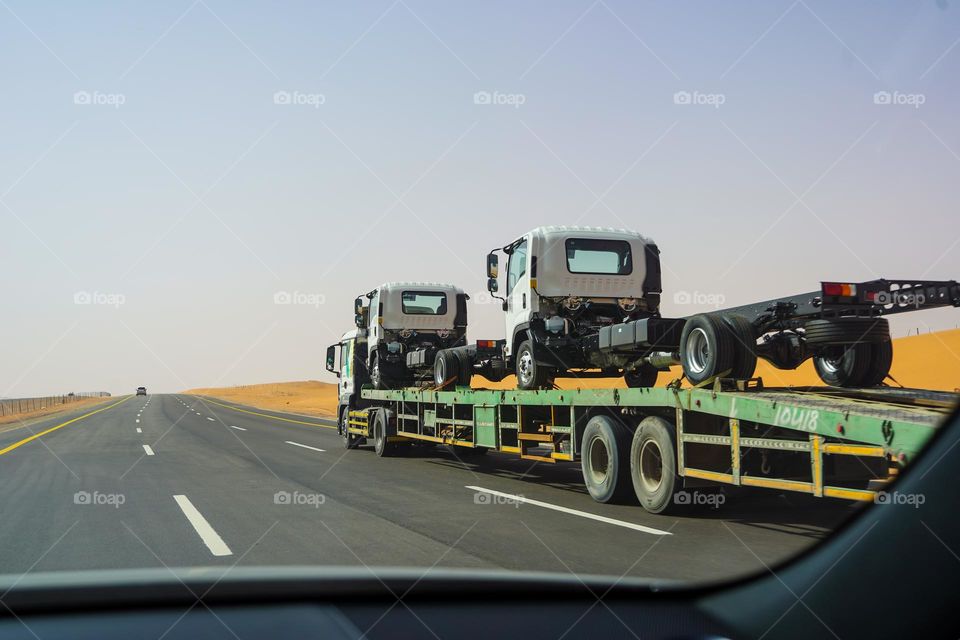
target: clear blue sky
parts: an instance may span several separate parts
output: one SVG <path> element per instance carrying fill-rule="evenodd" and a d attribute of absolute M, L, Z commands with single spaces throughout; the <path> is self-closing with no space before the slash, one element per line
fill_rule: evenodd
<path fill-rule="evenodd" d="M 707 307 L 674 304 L 675 291 L 721 296 L 728 305 L 815 288 L 819 280 L 888 277 L 960 278 L 958 238 L 960 24 L 956 2 L 758 2 L 754 3 L 502 2 L 235 3 L 213 0 L 154 3 L 52 3 L 0 1 L 0 135 L 0 268 L 4 274 L 0 395 L 18 396 L 74 390 L 128 391 L 141 383 L 166 392 L 201 385 L 325 378 L 322 351 L 351 324 L 352 298 L 386 279 L 450 280 L 473 292 L 482 292 L 484 253 L 541 223 L 633 227 L 659 241 L 665 270 L 664 313 L 686 315 Z M 957 310 L 919 314 L 894 323 L 895 335 L 958 326 Z M 502 326 L 496 305 L 475 305 L 471 337 L 497 336 Z M 300 293 L 308 304 L 276 305 L 277 292 Z"/>

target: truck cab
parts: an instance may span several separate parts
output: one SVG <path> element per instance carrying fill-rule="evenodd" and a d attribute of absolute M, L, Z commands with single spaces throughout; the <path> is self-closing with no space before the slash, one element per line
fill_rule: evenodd
<path fill-rule="evenodd" d="M 466 345 L 467 311 L 467 294 L 460 288 L 450 284 L 419 282 L 391 282 L 383 284 L 355 300 L 355 316 L 360 336 L 366 340 L 367 353 L 364 365 L 369 373 L 370 381 L 378 390 L 411 384 L 420 377 L 431 378 L 434 354 L 441 349 L 460 347 Z"/>
<path fill-rule="evenodd" d="M 488 287 L 495 296 L 499 288 L 499 253 L 504 254 L 507 262 L 502 297 L 504 316 L 504 334 L 503 357 L 515 370 L 520 388 L 535 388 L 551 385 L 553 377 L 581 370 L 577 375 L 594 375 L 598 369 L 606 375 L 629 375 L 642 366 L 638 360 L 594 347 L 592 342 L 599 339 L 601 331 L 642 319 L 658 318 L 661 289 L 659 250 L 653 241 L 634 231 L 574 226 L 548 226 L 534 229 L 500 249 L 496 249 L 488 255 Z M 643 374 L 656 380 L 656 369 L 645 368 Z"/>

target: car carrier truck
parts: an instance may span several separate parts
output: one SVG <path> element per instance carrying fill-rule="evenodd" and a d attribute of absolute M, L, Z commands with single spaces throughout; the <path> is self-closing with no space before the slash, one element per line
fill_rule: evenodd
<path fill-rule="evenodd" d="M 720 376 L 742 379 L 752 378 L 759 356 L 781 369 L 794 369 L 811 357 L 821 379 L 830 386 L 866 387 L 879 385 L 886 377 L 893 357 L 887 315 L 946 306 L 960 306 L 960 286 L 956 281 L 880 280 L 865 282 L 822 282 L 819 290 L 767 300 L 735 308 L 683 318 L 666 318 L 661 315 L 660 250 L 652 240 L 629 230 L 553 226 L 536 228 L 487 256 L 488 290 L 503 303 L 505 337 L 438 351 L 435 358 L 434 383 L 438 388 L 467 383 L 474 373 L 496 382 L 515 372 L 519 389 L 552 388 L 555 377 L 624 377 L 628 387 L 653 387 L 660 371 L 681 364 L 685 377 L 696 386 Z M 503 296 L 499 296 L 499 252 L 508 258 Z"/>

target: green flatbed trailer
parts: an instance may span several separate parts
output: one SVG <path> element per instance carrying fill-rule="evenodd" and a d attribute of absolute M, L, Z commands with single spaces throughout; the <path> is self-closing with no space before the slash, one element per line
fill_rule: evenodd
<path fill-rule="evenodd" d="M 349 411 L 344 442 L 350 448 L 372 439 L 378 455 L 388 455 L 395 447 L 418 442 L 451 445 L 466 453 L 485 453 L 490 449 L 540 463 L 580 463 L 589 493 L 600 502 L 621 501 L 634 493 L 647 510 L 656 513 L 674 508 L 676 494 L 684 488 L 723 485 L 763 487 L 827 497 L 870 501 L 921 449 L 960 398 L 956 393 L 884 387 L 867 389 L 811 388 L 763 388 L 762 381 L 716 381 L 712 388 L 644 388 L 553 390 L 490 390 L 459 388 L 449 391 L 421 389 L 378 390 L 362 388 L 362 408 Z"/>

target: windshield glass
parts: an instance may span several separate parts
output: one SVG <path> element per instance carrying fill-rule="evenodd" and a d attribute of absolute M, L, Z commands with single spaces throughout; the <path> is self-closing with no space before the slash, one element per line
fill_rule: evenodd
<path fill-rule="evenodd" d="M 409 291 L 402 292 L 402 310 L 404 314 L 413 315 L 445 315 L 447 312 L 447 297 L 445 293 L 439 292 Z"/>
<path fill-rule="evenodd" d="M 960 396 L 960 117 L 960 2 L 653 2 L 574 0 L 535 3 L 371 0 L 367 2 L 133 2 L 1 2 L 4 87 L 0 127 L 0 574 L 214 566 L 454 569 L 668 580 L 683 584 L 732 579 L 772 568 L 829 539 L 851 518 L 874 509 L 951 509 L 901 489 Z M 891 551 L 936 540 L 891 540 Z M 487 277 L 491 247 L 498 277 Z"/>

